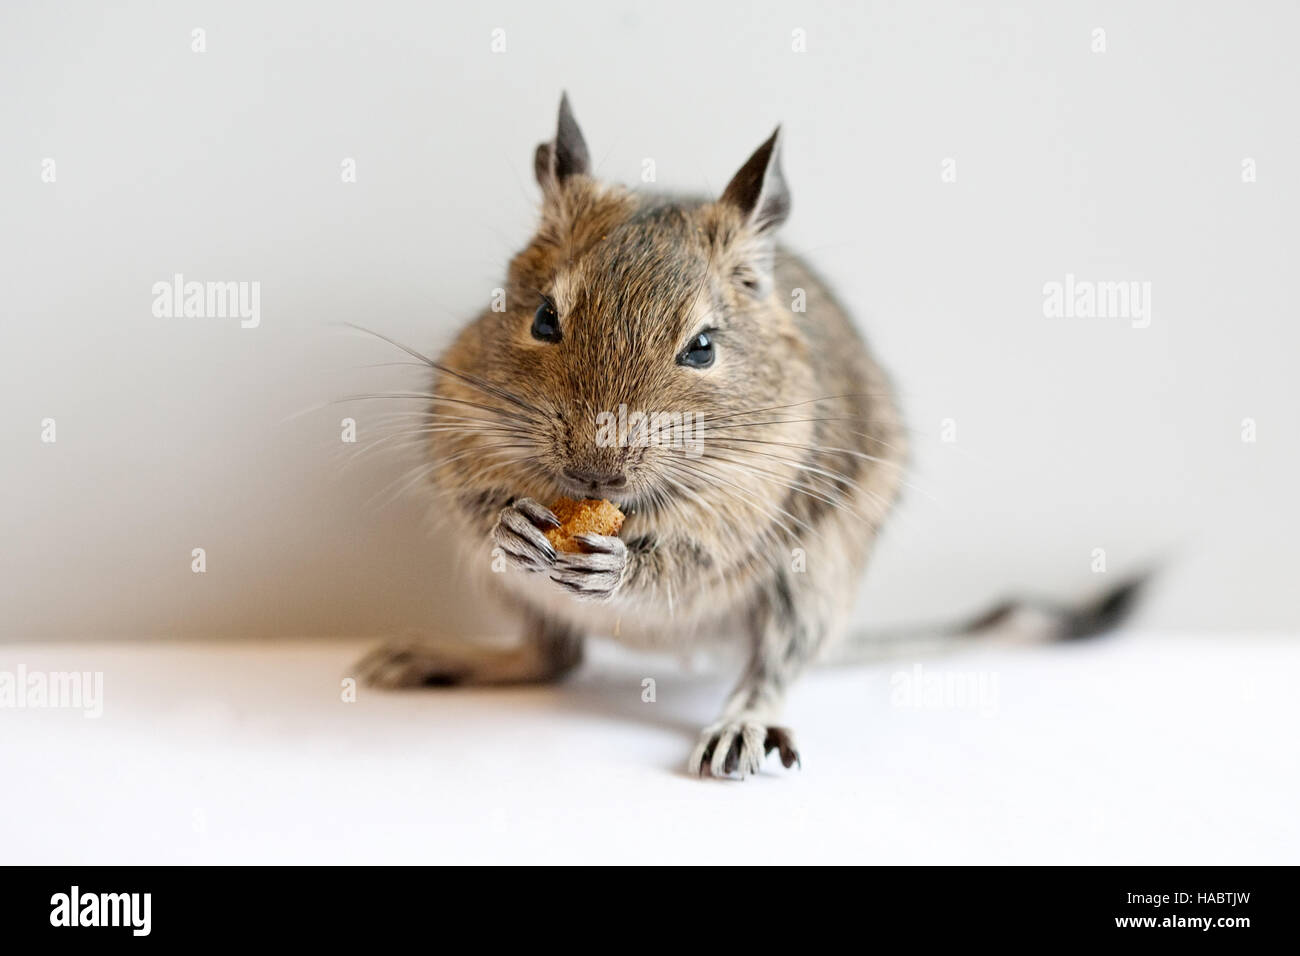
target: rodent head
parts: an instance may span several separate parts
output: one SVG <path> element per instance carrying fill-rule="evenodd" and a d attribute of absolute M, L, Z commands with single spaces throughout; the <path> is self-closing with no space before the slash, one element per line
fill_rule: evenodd
<path fill-rule="evenodd" d="M 473 457 L 482 481 L 518 487 L 521 494 L 608 498 L 626 506 L 652 508 L 683 490 L 709 486 L 708 474 L 722 467 L 710 454 L 710 426 L 750 412 L 798 401 L 812 395 L 805 341 L 796 333 L 791 308 L 779 305 L 773 290 L 774 234 L 789 213 L 789 195 L 779 164 L 779 130 L 757 149 L 716 201 L 676 200 L 598 182 L 591 173 L 589 152 L 565 98 L 561 104 L 556 138 L 536 148 L 535 171 L 544 196 L 537 234 L 510 264 L 502 310 L 486 312 L 466 329 L 443 359 L 445 364 L 512 396 L 505 401 L 454 377 L 440 379 L 439 393 L 503 410 L 493 432 L 474 428 L 439 443 Z M 752 439 L 806 438 L 806 429 L 798 424 L 774 423 Z"/>

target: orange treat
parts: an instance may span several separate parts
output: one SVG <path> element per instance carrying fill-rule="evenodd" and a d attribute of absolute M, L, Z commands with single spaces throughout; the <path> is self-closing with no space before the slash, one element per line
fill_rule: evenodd
<path fill-rule="evenodd" d="M 557 550 L 562 552 L 579 553 L 584 550 L 574 538 L 577 534 L 617 535 L 625 519 L 623 513 L 610 501 L 595 499 L 584 499 L 580 502 L 563 496 L 551 505 L 551 509 L 562 523 L 562 527 L 546 531 L 546 537 Z"/>

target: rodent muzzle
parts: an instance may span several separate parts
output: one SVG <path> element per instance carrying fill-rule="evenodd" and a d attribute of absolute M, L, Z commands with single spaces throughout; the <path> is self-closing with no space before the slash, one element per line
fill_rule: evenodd
<path fill-rule="evenodd" d="M 594 491 L 619 489 L 627 486 L 627 478 L 623 470 L 609 471 L 581 468 L 565 467 L 563 471 L 564 476 L 585 488 L 589 488 Z"/>

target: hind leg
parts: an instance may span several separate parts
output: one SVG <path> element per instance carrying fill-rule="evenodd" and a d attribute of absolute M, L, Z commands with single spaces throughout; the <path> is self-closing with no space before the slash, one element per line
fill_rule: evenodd
<path fill-rule="evenodd" d="M 403 639 L 386 643 L 365 656 L 356 666 L 357 676 L 368 685 L 381 688 L 396 688 L 424 686 L 489 685 L 541 683 L 559 680 L 579 664 L 583 655 L 583 639 L 581 635 L 537 618 L 530 618 L 526 625 L 523 640 L 516 646 L 499 647 L 467 642 L 422 641 L 417 639 Z"/>

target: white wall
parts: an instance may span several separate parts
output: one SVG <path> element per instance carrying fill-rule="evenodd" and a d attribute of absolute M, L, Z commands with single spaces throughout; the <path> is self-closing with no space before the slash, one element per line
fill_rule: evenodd
<path fill-rule="evenodd" d="M 1300 555 L 1294 367 L 1300 350 L 1295 292 L 1300 14 L 1293 3 L 874 4 L 579 4 L 249 3 L 5 4 L 0 17 L 0 442 L 0 636 L 368 634 L 431 622 L 448 631 L 485 625 L 460 596 L 454 570 L 421 527 L 418 495 L 374 505 L 416 460 L 377 449 L 343 471 L 338 422 L 350 410 L 371 438 L 381 402 L 294 414 L 353 392 L 418 386 L 408 367 L 360 368 L 401 357 L 334 326 L 355 320 L 432 351 L 486 300 L 533 221 L 532 147 L 551 134 L 560 89 L 568 89 L 602 175 L 630 183 L 652 156 L 662 185 L 715 191 L 780 120 L 795 204 L 786 239 L 832 278 L 901 384 L 918 449 L 913 492 L 878 557 L 860 609 L 864 620 L 945 616 L 1015 588 L 1067 594 L 1103 584 L 1089 569 L 1093 548 L 1105 547 L 1110 577 L 1161 556 L 1173 562 L 1145 614 L 1154 626 L 1194 629 L 1300 627 L 1291 581 Z M 242 330 L 237 319 L 157 319 L 151 286 L 179 272 L 193 279 L 261 282 L 261 326 Z M 1043 284 L 1065 278 L 1151 282 L 1152 320 L 1045 318 Z M 208 572 L 191 573 L 192 548 L 206 548 Z M 358 182 L 342 184 L 339 164 L 355 157 Z M 206 29 L 207 52 L 191 52 L 191 29 Z M 1258 421 L 1257 442 L 1240 441 L 1244 417 Z M 57 443 L 41 442 L 42 419 L 56 419 Z M 1256 160 L 1258 182 L 1242 183 L 1243 158 Z M 957 182 L 940 182 L 944 159 L 956 158 Z M 957 442 L 940 441 L 942 419 L 956 421 Z M 495 27 L 505 29 L 507 52 L 489 51 Z M 1107 52 L 1090 52 L 1096 27 L 1105 28 Z M 806 30 L 807 53 L 791 51 L 794 29 Z M 55 160 L 56 182 L 42 182 L 43 159 Z"/>

